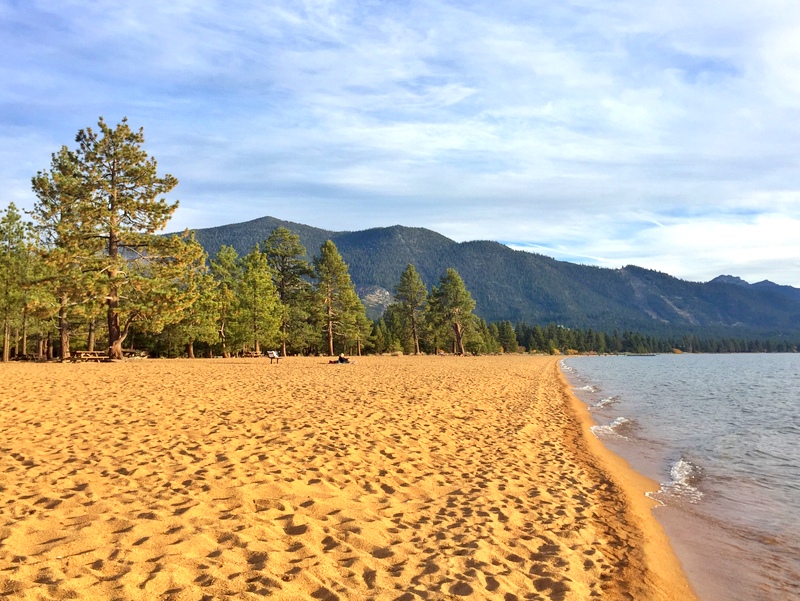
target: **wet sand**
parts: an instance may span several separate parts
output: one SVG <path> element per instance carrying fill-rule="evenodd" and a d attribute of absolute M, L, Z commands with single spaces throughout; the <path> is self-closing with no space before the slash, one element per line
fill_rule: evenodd
<path fill-rule="evenodd" d="M 567 386 L 554 357 L 504 356 L 500 357 L 366 357 L 351 365 L 329 365 L 326 359 L 288 358 L 275 365 L 264 359 L 131 361 L 104 364 L 0 364 L 0 596 L 16 599 L 254 599 L 269 596 L 280 599 L 588 599 L 695 599 L 643 492 L 655 485 L 636 475 L 588 433 L 589 415 Z"/>

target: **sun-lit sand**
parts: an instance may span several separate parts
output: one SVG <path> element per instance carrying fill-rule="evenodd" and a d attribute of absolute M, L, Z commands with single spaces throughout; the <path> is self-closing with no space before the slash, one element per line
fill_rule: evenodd
<path fill-rule="evenodd" d="M 0 596 L 15 599 L 257 599 L 519 599 L 694 599 L 643 493 L 644 483 L 589 435 L 586 414 L 569 392 L 554 357 L 366 357 L 351 365 L 329 365 L 324 358 L 288 358 L 275 365 L 264 359 L 143 360 L 101 364 L 0 364 Z"/>

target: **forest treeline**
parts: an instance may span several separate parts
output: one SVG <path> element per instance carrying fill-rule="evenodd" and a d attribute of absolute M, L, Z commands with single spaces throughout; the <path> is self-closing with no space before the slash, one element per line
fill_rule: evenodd
<path fill-rule="evenodd" d="M 251 221 L 195 230 L 196 239 L 210 255 L 224 245 L 232 246 L 241 254 L 245 254 L 277 227 L 285 227 L 299 236 L 302 244 L 312 252 L 328 239 L 334 242 L 349 266 L 351 277 L 367 308 L 369 318 L 376 319 L 382 315 L 393 287 L 408 264 L 413 264 L 426 284 L 435 284 L 448 267 L 458 270 L 477 305 L 475 313 L 489 322 L 509 320 L 513 323 L 545 324 L 554 323 L 571 327 L 606 331 L 633 331 L 664 338 L 679 334 L 692 334 L 706 338 L 734 337 L 743 339 L 783 337 L 787 340 L 800 340 L 800 289 L 765 281 L 753 284 L 725 275 L 704 283 L 681 280 L 666 274 L 630 265 L 616 269 L 565 262 L 531 252 L 514 250 L 500 243 L 488 241 L 456 242 L 428 229 L 396 225 L 357 231 L 331 231 L 269 217 L 262 217 Z"/>
<path fill-rule="evenodd" d="M 131 130 L 125 119 L 113 129 L 100 118 L 97 129 L 79 130 L 74 150 L 65 146 L 52 155 L 50 167 L 32 177 L 32 187 L 37 199 L 28 221 L 12 203 L 0 213 L 0 316 L 3 326 L 3 362 L 15 358 L 69 358 L 73 351 L 102 349 L 111 358 L 121 358 L 125 349 L 137 347 L 153 356 L 228 356 L 277 348 L 283 354 L 441 353 L 474 354 L 509 352 L 579 353 L 712 352 L 795 351 L 796 346 L 785 341 L 681 338 L 657 338 L 632 332 L 616 333 L 503 321 L 489 323 L 474 314 L 476 303 L 457 270 L 447 267 L 437 285 L 428 288 L 413 265 L 409 263 L 393 287 L 394 299 L 379 320 L 370 320 L 350 278 L 349 269 L 333 241 L 325 240 L 312 259 L 296 234 L 283 227 L 274 228 L 268 237 L 241 256 L 232 246 L 223 246 L 210 258 L 190 232 L 166 236 L 161 233 L 179 204 L 164 198 L 178 183 L 174 176 L 157 174 L 157 162 L 143 150 L 144 132 Z"/>
<path fill-rule="evenodd" d="M 305 260 L 306 252 L 296 235 L 280 227 L 243 257 L 225 245 L 210 260 L 191 234 L 165 236 L 160 234 L 179 204 L 164 198 L 178 183 L 174 175 L 158 175 L 156 161 L 143 150 L 144 132 L 131 130 L 126 120 L 111 128 L 101 117 L 97 129 L 79 130 L 74 150 L 64 146 L 52 156 L 50 167 L 31 178 L 37 200 L 28 223 L 12 203 L 0 214 L 0 309 L 3 325 L 3 360 L 28 356 L 69 358 L 73 349 L 106 349 L 110 358 L 122 358 L 124 349 L 134 345 L 157 355 L 195 354 L 196 346 L 205 354 L 259 353 L 264 347 L 281 349 L 282 354 L 359 354 L 375 347 L 378 326 L 370 321 L 350 279 L 348 268 L 332 240 L 325 241 L 312 261 Z M 407 291 L 417 348 L 421 341 L 462 354 L 472 326 L 474 303 L 455 270 L 447 270 L 438 286 L 418 298 L 414 280 Z"/>

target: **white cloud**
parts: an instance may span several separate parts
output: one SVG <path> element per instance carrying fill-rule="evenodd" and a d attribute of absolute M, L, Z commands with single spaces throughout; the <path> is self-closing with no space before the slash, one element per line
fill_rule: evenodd
<path fill-rule="evenodd" d="M 269 215 L 335 229 L 353 229 L 394 223 L 430 227 L 455 238 L 516 240 L 600 264 L 637 263 L 694 280 L 724 271 L 800 285 L 800 254 L 779 224 L 796 222 L 800 187 L 797 142 L 800 137 L 800 6 L 793 0 L 638 3 L 629 0 L 564 2 L 533 6 L 503 0 L 491 3 L 411 0 L 401 3 L 326 1 L 209 2 L 197 0 L 125 3 L 86 1 L 14 3 L 0 0 L 0 118 L 0 199 L 30 205 L 29 176 L 48 165 L 50 154 L 102 114 L 113 123 L 126 114 L 134 126 L 144 125 L 148 150 L 181 181 L 175 228 L 212 226 Z"/>
<path fill-rule="evenodd" d="M 559 231 L 559 238 L 564 244 L 530 249 L 518 244 L 508 244 L 521 250 L 530 250 L 565 260 L 570 260 L 612 268 L 618 268 L 629 264 L 640 265 L 692 281 L 707 281 L 721 274 L 737 275 L 751 282 L 769 279 L 778 283 L 794 282 L 789 278 L 797 271 L 800 254 L 800 240 L 796 233 L 800 228 L 800 214 L 793 217 L 778 213 L 751 216 L 715 214 L 711 216 L 649 219 L 645 216 L 629 216 L 628 220 L 615 224 L 599 222 L 595 227 L 580 226 Z"/>

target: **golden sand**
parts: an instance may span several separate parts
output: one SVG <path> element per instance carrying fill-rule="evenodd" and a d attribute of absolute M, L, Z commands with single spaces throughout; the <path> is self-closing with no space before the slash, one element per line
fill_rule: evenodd
<path fill-rule="evenodd" d="M 665 600 L 694 598 L 642 491 L 656 485 L 640 479 L 587 433 L 588 418 L 566 385 L 555 358 L 506 356 L 498 357 L 361 357 L 353 365 L 329 365 L 325 359 L 288 358 L 275 365 L 263 359 L 219 360 L 145 360 L 100 364 L 0 364 L 0 596 L 15 599 L 131 599 L 188 600 L 276 598 L 281 599 L 606 599 Z"/>

